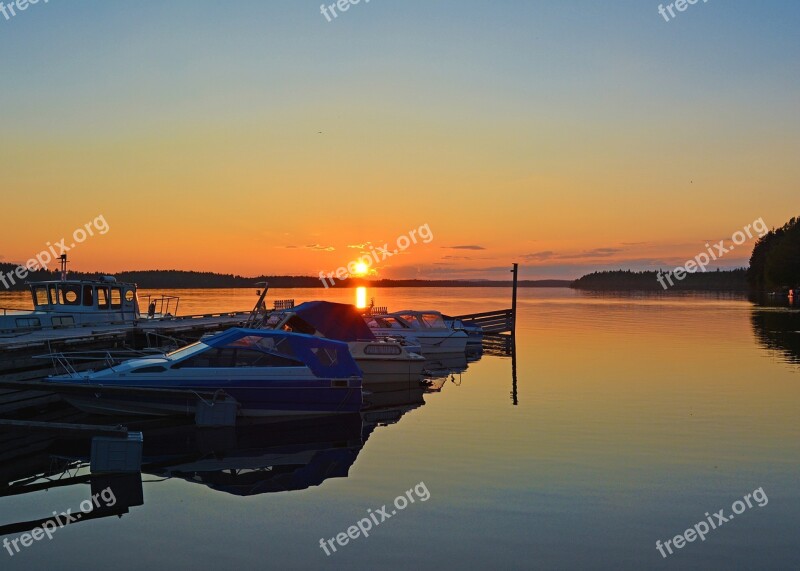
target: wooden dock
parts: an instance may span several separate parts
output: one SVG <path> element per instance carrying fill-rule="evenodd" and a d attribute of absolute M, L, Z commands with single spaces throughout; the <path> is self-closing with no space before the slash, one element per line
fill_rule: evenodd
<path fill-rule="evenodd" d="M 44 328 L 12 334 L 0 335 L 0 380 L 22 380 L 40 378 L 51 372 L 52 368 L 50 361 L 34 358 L 46 354 L 97 350 L 102 351 L 130 349 L 137 350 L 149 348 L 175 347 L 197 340 L 205 334 L 244 324 L 251 312 L 220 313 L 140 320 L 135 322 L 105 324 L 82 327 Z"/>
<path fill-rule="evenodd" d="M 480 326 L 485 334 L 494 335 L 514 335 L 516 328 L 517 298 L 518 284 L 518 264 L 514 263 L 511 271 L 513 275 L 512 288 L 512 307 L 508 309 L 454 316 L 454 318 L 462 321 L 465 325 L 472 326 Z"/>
<path fill-rule="evenodd" d="M 491 334 L 514 333 L 514 312 L 511 308 L 501 310 L 455 316 L 455 319 L 461 320 L 465 325 L 472 326 L 480 326 L 485 334 Z"/>

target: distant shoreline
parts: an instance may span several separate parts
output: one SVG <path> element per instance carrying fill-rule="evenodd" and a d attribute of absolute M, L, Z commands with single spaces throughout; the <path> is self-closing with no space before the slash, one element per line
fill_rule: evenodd
<path fill-rule="evenodd" d="M 658 279 L 658 273 L 654 271 L 631 271 L 623 270 L 596 272 L 584 276 L 573 282 L 570 287 L 580 290 L 589 291 L 629 291 L 660 292 L 664 293 L 673 292 L 699 291 L 714 292 L 748 292 L 747 270 L 742 269 L 689 273 L 685 274 L 682 280 L 673 279 L 673 285 L 665 289 Z"/>
<path fill-rule="evenodd" d="M 257 276 L 251 277 L 205 272 L 167 270 L 146 270 L 111 273 L 96 272 L 92 273 L 70 271 L 68 277 L 74 279 L 98 279 L 104 275 L 114 276 L 119 282 L 134 283 L 141 289 L 180 289 L 257 288 L 259 283 L 268 282 L 270 287 L 288 289 L 310 288 L 325 289 L 324 284 L 315 276 Z M 372 280 L 361 278 L 352 278 L 344 281 L 337 281 L 333 288 L 351 288 L 363 286 L 392 288 L 397 287 L 439 288 L 445 287 L 512 287 L 512 280 L 424 280 L 416 279 L 396 280 L 388 279 Z M 574 280 L 520 280 L 517 286 L 523 288 L 558 287 L 570 287 Z M 26 282 L 53 280 L 60 278 L 57 271 L 33 271 L 27 277 Z M 9 263 L 0 263 L 0 272 L 13 272 L 17 266 Z M 17 283 L 6 291 L 18 291 L 27 289 L 26 283 Z"/>

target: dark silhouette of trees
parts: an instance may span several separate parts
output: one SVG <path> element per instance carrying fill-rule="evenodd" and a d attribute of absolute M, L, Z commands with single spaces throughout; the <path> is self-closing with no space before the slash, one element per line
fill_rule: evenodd
<path fill-rule="evenodd" d="M 747 275 L 748 283 L 752 289 L 757 291 L 772 290 L 777 290 L 797 287 L 800 283 L 800 218 L 792 218 L 788 223 L 777 229 L 773 229 L 757 241 L 750 259 L 750 267 Z"/>
<path fill-rule="evenodd" d="M 664 287 L 658 280 L 658 273 L 654 271 L 643 271 L 618 270 L 595 272 L 584 276 L 573 282 L 572 287 L 578 289 L 600 291 L 665 291 Z M 670 285 L 664 276 L 662 278 L 670 291 L 747 291 L 746 269 L 736 269 L 734 270 L 687 273 L 683 280 L 678 280 L 673 276 L 672 280 L 674 285 Z"/>

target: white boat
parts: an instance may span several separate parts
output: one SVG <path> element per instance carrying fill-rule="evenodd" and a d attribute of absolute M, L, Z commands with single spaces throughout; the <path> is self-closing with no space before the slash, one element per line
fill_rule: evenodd
<path fill-rule="evenodd" d="M 378 385 L 385 389 L 394 385 L 402 387 L 410 381 L 419 383 L 425 363 L 425 358 L 418 354 L 420 346 L 408 345 L 402 340 L 377 338 L 371 329 L 367 327 L 359 310 L 353 305 L 319 301 L 311 301 L 286 310 L 272 312 L 262 325 L 267 328 L 306 334 L 346 342 L 354 359 L 363 373 L 363 384 L 366 389 Z"/>
<path fill-rule="evenodd" d="M 467 332 L 448 327 L 440 313 L 433 311 L 415 311 L 408 310 L 381 315 L 370 315 L 365 318 L 367 324 L 377 337 L 386 337 L 397 336 L 414 340 L 421 346 L 423 356 L 451 353 L 464 353 L 469 339 Z"/>
<path fill-rule="evenodd" d="M 468 345 L 473 345 L 477 346 L 482 344 L 483 338 L 483 330 L 480 326 L 474 325 L 469 325 L 454 317 L 446 315 L 441 315 L 447 327 L 456 330 L 461 330 L 466 332 L 469 338 Z"/>
<path fill-rule="evenodd" d="M 178 297 L 164 296 L 153 299 L 145 313 L 141 313 L 136 284 L 119 282 L 112 276 L 105 276 L 92 280 L 67 279 L 66 256 L 62 254 L 60 279 L 29 282 L 34 309 L 0 309 L 0 333 L 15 334 L 51 329 L 79 328 L 88 326 L 115 325 L 122 327 L 133 327 L 138 321 L 171 316 L 177 312 Z"/>

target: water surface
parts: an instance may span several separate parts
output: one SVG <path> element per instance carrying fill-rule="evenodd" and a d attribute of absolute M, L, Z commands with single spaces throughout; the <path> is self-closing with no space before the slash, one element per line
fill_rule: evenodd
<path fill-rule="evenodd" d="M 511 358 L 485 355 L 462 373 L 438 381 L 439 392 L 406 395 L 402 417 L 367 423 L 351 419 L 323 427 L 301 426 L 281 434 L 258 428 L 232 437 L 240 452 L 192 429 L 154 432 L 152 449 L 174 465 L 178 454 L 185 453 L 186 465 L 232 459 L 258 467 L 267 458 L 275 476 L 260 484 L 233 488 L 225 474 L 165 478 L 156 471 L 144 475 L 144 504 L 124 515 L 73 524 L 11 557 L 1 550 L 2 569 L 213 569 L 218 567 L 305 569 L 649 569 L 798 569 L 800 558 L 796 540 L 800 510 L 799 316 L 786 308 L 758 308 L 742 298 L 711 295 L 663 296 L 600 296 L 559 289 L 520 290 L 515 385 Z M 508 290 L 495 288 L 407 289 L 371 290 L 378 305 L 468 313 L 508 307 Z M 77 506 L 90 493 L 87 484 L 0 498 L 0 524 L 28 521 Z M 655 547 L 723 508 L 730 514 L 732 502 L 761 487 L 769 499 L 764 507 L 755 506 L 664 560 Z M 320 539 L 334 537 L 422 481 L 431 497 L 417 501 L 328 557 L 319 546 Z M 180 314 L 250 308 L 257 298 L 251 290 L 169 291 L 182 297 Z M 354 289 L 288 290 L 271 292 L 270 298 L 354 300 Z M 5 296 L 0 305 L 24 305 L 24 298 Z M 286 464 L 306 468 L 281 473 Z"/>

